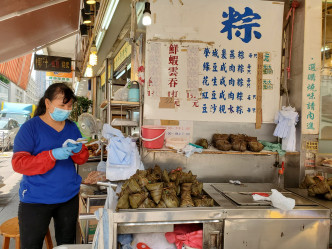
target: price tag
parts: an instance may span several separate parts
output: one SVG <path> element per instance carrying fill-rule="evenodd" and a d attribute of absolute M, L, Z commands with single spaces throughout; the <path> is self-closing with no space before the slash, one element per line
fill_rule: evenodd
<path fill-rule="evenodd" d="M 262 90 L 263 72 L 263 53 L 261 52 L 258 53 L 257 66 L 257 76 L 256 95 L 256 129 L 260 129 L 262 124 Z"/>
<path fill-rule="evenodd" d="M 175 107 L 174 97 L 160 97 L 159 108 L 163 108 L 174 109 Z"/>

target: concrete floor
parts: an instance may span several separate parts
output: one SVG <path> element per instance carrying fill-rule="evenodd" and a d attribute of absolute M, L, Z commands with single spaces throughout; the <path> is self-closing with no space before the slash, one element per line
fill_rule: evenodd
<path fill-rule="evenodd" d="M 19 185 L 22 175 L 17 173 L 13 171 L 11 164 L 12 152 L 5 152 L 0 154 L 0 174 L 3 178 L 4 186 L 0 188 L 0 224 L 7 220 L 17 216 L 18 209 L 19 199 L 18 195 Z M 56 246 L 54 235 L 54 228 L 52 223 L 50 226 L 51 237 L 52 236 L 53 245 Z M 12 238 L 10 244 L 10 249 L 15 249 L 15 242 Z M 0 244 L 1 246 L 4 238 L 0 235 Z M 45 242 L 44 244 L 43 249 L 46 249 Z"/>

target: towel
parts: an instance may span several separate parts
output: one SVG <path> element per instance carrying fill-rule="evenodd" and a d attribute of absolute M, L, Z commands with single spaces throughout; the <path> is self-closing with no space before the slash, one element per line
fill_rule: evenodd
<path fill-rule="evenodd" d="M 108 124 L 104 124 L 102 134 L 109 142 L 108 147 L 107 145 L 108 155 L 108 160 L 110 164 L 119 165 L 129 165 L 131 164 L 133 159 L 132 156 L 132 145 L 131 147 L 132 142 L 130 138 L 125 138 L 120 130 L 114 128 L 110 125 Z"/>
<path fill-rule="evenodd" d="M 294 110 L 296 109 L 289 106 L 287 107 L 283 106 L 281 110 L 276 114 L 275 118 L 275 122 L 277 125 L 276 127 L 273 135 L 282 138 L 282 149 L 288 151 L 295 151 L 296 149 L 296 128 L 295 126 L 299 120 L 299 114 Z"/>
<path fill-rule="evenodd" d="M 110 233 L 110 227 L 112 227 L 113 214 L 112 210 L 100 208 L 94 213 L 98 220 L 99 220 L 95 233 L 92 244 L 92 248 L 95 249 L 109 249 L 113 248 L 113 234 L 112 230 Z"/>
<path fill-rule="evenodd" d="M 264 150 L 276 152 L 279 152 L 277 153 L 281 156 L 284 156 L 286 152 L 286 151 L 283 150 L 280 143 L 273 143 L 261 140 L 259 140 L 260 143 L 264 145 Z"/>

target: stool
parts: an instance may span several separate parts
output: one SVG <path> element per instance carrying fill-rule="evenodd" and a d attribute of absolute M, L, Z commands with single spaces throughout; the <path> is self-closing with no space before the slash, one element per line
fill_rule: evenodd
<path fill-rule="evenodd" d="M 2 249 L 9 249 L 10 238 L 14 238 L 15 240 L 15 249 L 20 249 L 20 237 L 19 230 L 18 217 L 14 217 L 14 218 L 8 220 L 1 224 L 0 229 L 0 235 L 3 235 L 4 238 L 2 246 Z M 52 249 L 53 245 L 49 229 L 48 229 L 47 233 L 45 237 L 45 241 L 47 249 Z"/>

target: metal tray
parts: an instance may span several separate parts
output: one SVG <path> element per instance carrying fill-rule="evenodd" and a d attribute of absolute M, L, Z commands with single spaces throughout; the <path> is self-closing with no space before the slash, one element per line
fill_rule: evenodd
<path fill-rule="evenodd" d="M 269 201 L 255 201 L 252 196 L 252 192 L 223 192 L 223 195 L 234 202 L 238 205 L 243 206 L 271 206 L 271 202 Z M 307 199 L 299 196 L 290 192 L 282 192 L 282 194 L 286 197 L 290 198 L 295 199 L 295 205 L 298 206 L 317 206 L 319 205 L 315 203 L 310 200 Z M 260 192 L 262 193 L 271 194 L 271 192 Z"/>

